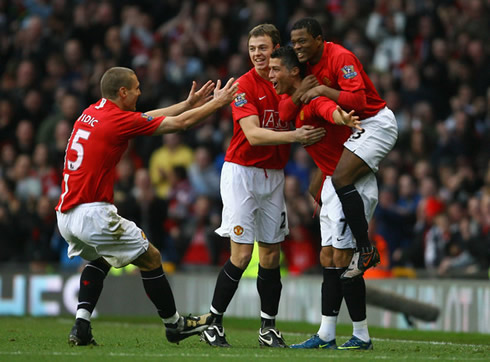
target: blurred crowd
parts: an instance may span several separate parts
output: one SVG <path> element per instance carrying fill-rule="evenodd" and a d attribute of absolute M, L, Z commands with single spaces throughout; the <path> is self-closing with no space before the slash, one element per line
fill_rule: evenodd
<path fill-rule="evenodd" d="M 398 117 L 399 141 L 378 172 L 379 204 L 370 227 L 372 238 L 383 251 L 385 268 L 414 268 L 438 277 L 488 277 L 490 258 L 490 2 L 483 0 L 172 0 L 160 1 L 30 0 L 18 1 L 0 0 L 0 263 L 28 262 L 32 270 L 45 270 L 49 267 L 78 268 L 81 260 L 67 260 L 65 243 L 57 230 L 54 209 L 59 196 L 64 151 L 74 122 L 83 109 L 100 98 L 99 79 L 105 70 L 115 65 L 133 68 L 140 79 L 142 93 L 137 107 L 141 112 L 185 100 L 194 79 L 201 85 L 206 81 L 240 76 L 250 68 L 247 45 L 248 30 L 259 23 L 274 23 L 281 31 L 283 44 L 288 44 L 291 25 L 300 18 L 313 15 L 322 23 L 326 40 L 342 44 L 359 57 L 379 92 Z M 228 257 L 228 242 L 214 233 L 222 218 L 219 185 L 220 170 L 232 131 L 231 109 L 227 106 L 197 128 L 184 133 L 134 139 L 119 165 L 114 197 L 120 214 L 136 222 L 161 251 L 164 261 L 182 268 L 191 265 L 221 265 Z M 317 272 L 320 243 L 318 209 L 307 191 L 314 164 L 301 146 L 295 145 L 286 170 L 286 197 L 288 205 L 290 235 L 284 245 L 285 261 L 291 273 Z"/>

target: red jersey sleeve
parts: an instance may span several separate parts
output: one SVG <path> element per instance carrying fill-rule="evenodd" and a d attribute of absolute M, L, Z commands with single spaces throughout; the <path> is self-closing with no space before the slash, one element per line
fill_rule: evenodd
<path fill-rule="evenodd" d="M 333 113 L 336 109 L 336 103 L 330 99 L 326 97 L 315 97 L 310 103 L 312 108 L 312 112 L 316 117 L 324 119 L 330 123 L 335 124 L 333 117 Z"/>
<path fill-rule="evenodd" d="M 337 81 L 341 90 L 346 91 L 353 92 L 366 89 L 363 78 L 361 74 L 362 70 L 363 70 L 362 66 L 356 57 L 352 53 L 348 52 L 342 52 L 336 57 L 334 65 L 336 67 L 335 72 L 337 76 Z"/>
<path fill-rule="evenodd" d="M 366 109 L 367 101 L 366 94 L 364 90 L 360 90 L 355 92 L 341 91 L 338 98 L 338 104 L 346 110 L 355 110 L 357 111 Z"/>
<path fill-rule="evenodd" d="M 152 135 L 165 117 L 153 117 L 141 112 L 125 112 L 125 116 L 121 118 L 121 121 L 116 123 L 118 128 L 118 134 L 127 139 L 142 135 Z"/>
<path fill-rule="evenodd" d="M 236 120 L 240 120 L 240 119 L 251 115 L 255 115 L 259 116 L 259 111 L 256 106 L 254 99 L 256 95 L 256 92 L 252 84 L 248 82 L 245 78 L 240 79 L 239 87 L 237 91 L 237 95 L 231 105 L 232 109 L 233 118 Z"/>
<path fill-rule="evenodd" d="M 291 96 L 287 95 L 283 94 L 285 95 L 281 95 L 281 99 L 279 103 L 279 118 L 282 120 L 286 121 L 290 121 L 295 120 L 296 117 L 301 107 L 295 104 L 292 100 Z"/>

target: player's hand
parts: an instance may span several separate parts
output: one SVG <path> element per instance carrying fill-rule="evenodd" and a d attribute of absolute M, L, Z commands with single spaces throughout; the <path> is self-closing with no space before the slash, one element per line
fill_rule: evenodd
<path fill-rule="evenodd" d="M 232 77 L 230 78 L 222 89 L 220 89 L 221 85 L 221 80 L 218 80 L 216 86 L 214 90 L 214 99 L 218 101 L 223 106 L 231 103 L 236 96 L 238 88 L 238 83 L 232 83 L 236 80 Z"/>
<path fill-rule="evenodd" d="M 359 116 L 354 115 L 355 111 L 353 110 L 352 110 L 348 113 L 341 108 L 341 107 L 337 105 L 337 110 L 342 118 L 343 124 L 349 127 L 354 128 L 360 131 L 363 131 L 363 128 L 361 126 L 361 121 L 359 120 Z"/>
<path fill-rule="evenodd" d="M 305 104 L 308 104 L 312 99 L 323 95 L 322 89 L 323 85 L 318 85 L 314 87 L 305 92 L 300 98 L 301 102 Z"/>
<path fill-rule="evenodd" d="M 314 75 L 308 75 L 302 80 L 300 85 L 297 90 L 297 91 L 299 95 L 303 95 L 308 91 L 313 88 L 319 86 L 320 84 L 317 79 Z"/>
<path fill-rule="evenodd" d="M 210 80 L 204 84 L 197 92 L 196 89 L 197 85 L 195 81 L 192 82 L 192 86 L 188 96 L 187 100 L 186 100 L 190 108 L 197 107 L 207 102 L 213 98 L 212 94 L 215 84 Z"/>
<path fill-rule="evenodd" d="M 319 141 L 323 138 L 327 131 L 322 127 L 316 128 L 310 125 L 305 125 L 300 128 L 296 129 L 296 136 L 297 142 L 300 142 L 304 146 L 308 146 L 313 144 Z"/>

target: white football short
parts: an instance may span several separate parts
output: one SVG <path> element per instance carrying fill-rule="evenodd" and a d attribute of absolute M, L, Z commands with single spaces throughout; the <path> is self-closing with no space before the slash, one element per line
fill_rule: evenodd
<path fill-rule="evenodd" d="M 221 173 L 220 190 L 223 203 L 222 222 L 216 233 L 223 237 L 229 237 L 234 241 L 238 243 L 252 244 L 257 241 L 271 244 L 281 242 L 289 232 L 284 194 L 284 170 L 264 169 L 244 166 L 229 162 L 225 162 Z"/>
<path fill-rule="evenodd" d="M 324 182 L 321 195 L 322 205 L 320 212 L 320 224 L 321 230 L 322 246 L 332 246 L 337 249 L 348 249 L 356 247 L 356 242 L 346 221 L 343 211 L 342 206 L 331 180 L 331 176 L 327 176 Z M 371 220 L 378 200 L 378 194 L 377 181 L 375 175 L 370 172 L 355 183 L 355 187 L 361 196 L 363 201 L 366 220 Z"/>
<path fill-rule="evenodd" d="M 112 266 L 118 268 L 129 264 L 148 249 L 149 243 L 143 231 L 133 222 L 123 218 L 117 214 L 117 209 L 114 205 L 103 202 L 80 204 L 66 213 L 57 212 L 58 227 L 62 236 L 69 243 L 68 252 L 68 257 L 80 256 L 86 260 L 92 261 L 102 257 Z"/>
<path fill-rule="evenodd" d="M 398 135 L 398 129 L 396 119 L 393 113 L 389 108 L 385 107 L 374 116 L 361 121 L 361 126 L 364 131 L 355 131 L 344 144 L 344 146 L 359 157 L 370 167 L 373 172 L 377 172 L 381 161 L 391 150 L 395 145 Z"/>

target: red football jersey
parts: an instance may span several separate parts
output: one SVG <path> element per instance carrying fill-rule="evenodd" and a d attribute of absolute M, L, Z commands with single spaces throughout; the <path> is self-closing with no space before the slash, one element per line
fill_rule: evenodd
<path fill-rule="evenodd" d="M 315 75 L 320 83 L 332 88 L 352 92 L 359 90 L 364 90 L 366 94 L 366 107 L 363 111 L 357 109 L 356 114 L 359 115 L 361 120 L 375 115 L 386 106 L 386 102 L 380 97 L 371 81 L 364 70 L 362 65 L 356 56 L 351 52 L 340 45 L 330 42 L 324 42 L 324 48 L 321 60 L 315 65 L 308 65 L 309 72 Z"/>
<path fill-rule="evenodd" d="M 271 82 L 262 78 L 253 68 L 238 79 L 239 86 L 235 100 L 231 103 L 234 124 L 233 135 L 225 156 L 225 161 L 236 163 L 241 165 L 269 169 L 283 169 L 288 160 L 291 146 L 289 144 L 281 145 L 253 146 L 249 143 L 243 131 L 240 126 L 240 119 L 248 116 L 255 115 L 259 116 L 260 127 L 266 128 L 276 131 L 286 131 L 290 130 L 290 123 L 279 120 L 278 104 L 280 99 L 273 87 Z"/>
<path fill-rule="evenodd" d="M 336 103 L 326 97 L 316 97 L 308 104 L 304 104 L 301 108 L 296 117 L 296 127 L 299 128 L 304 125 L 312 125 L 315 127 L 324 127 L 326 131 L 326 135 L 318 142 L 305 148 L 312 158 L 317 166 L 321 169 L 324 174 L 328 176 L 332 175 L 343 151 L 343 144 L 352 133 L 350 127 L 336 125 L 333 120 L 332 114 L 336 107 Z"/>
<path fill-rule="evenodd" d="M 152 117 L 140 112 L 123 111 L 119 107 L 109 100 L 103 98 L 98 102 L 93 104 L 83 111 L 82 115 L 76 120 L 66 149 L 65 156 L 62 186 L 62 192 L 56 210 L 64 212 L 80 204 L 95 202 L 104 202 L 113 203 L 113 190 L 115 179 L 115 168 L 128 145 L 128 141 L 132 138 L 139 135 L 152 135 L 165 117 Z"/>

